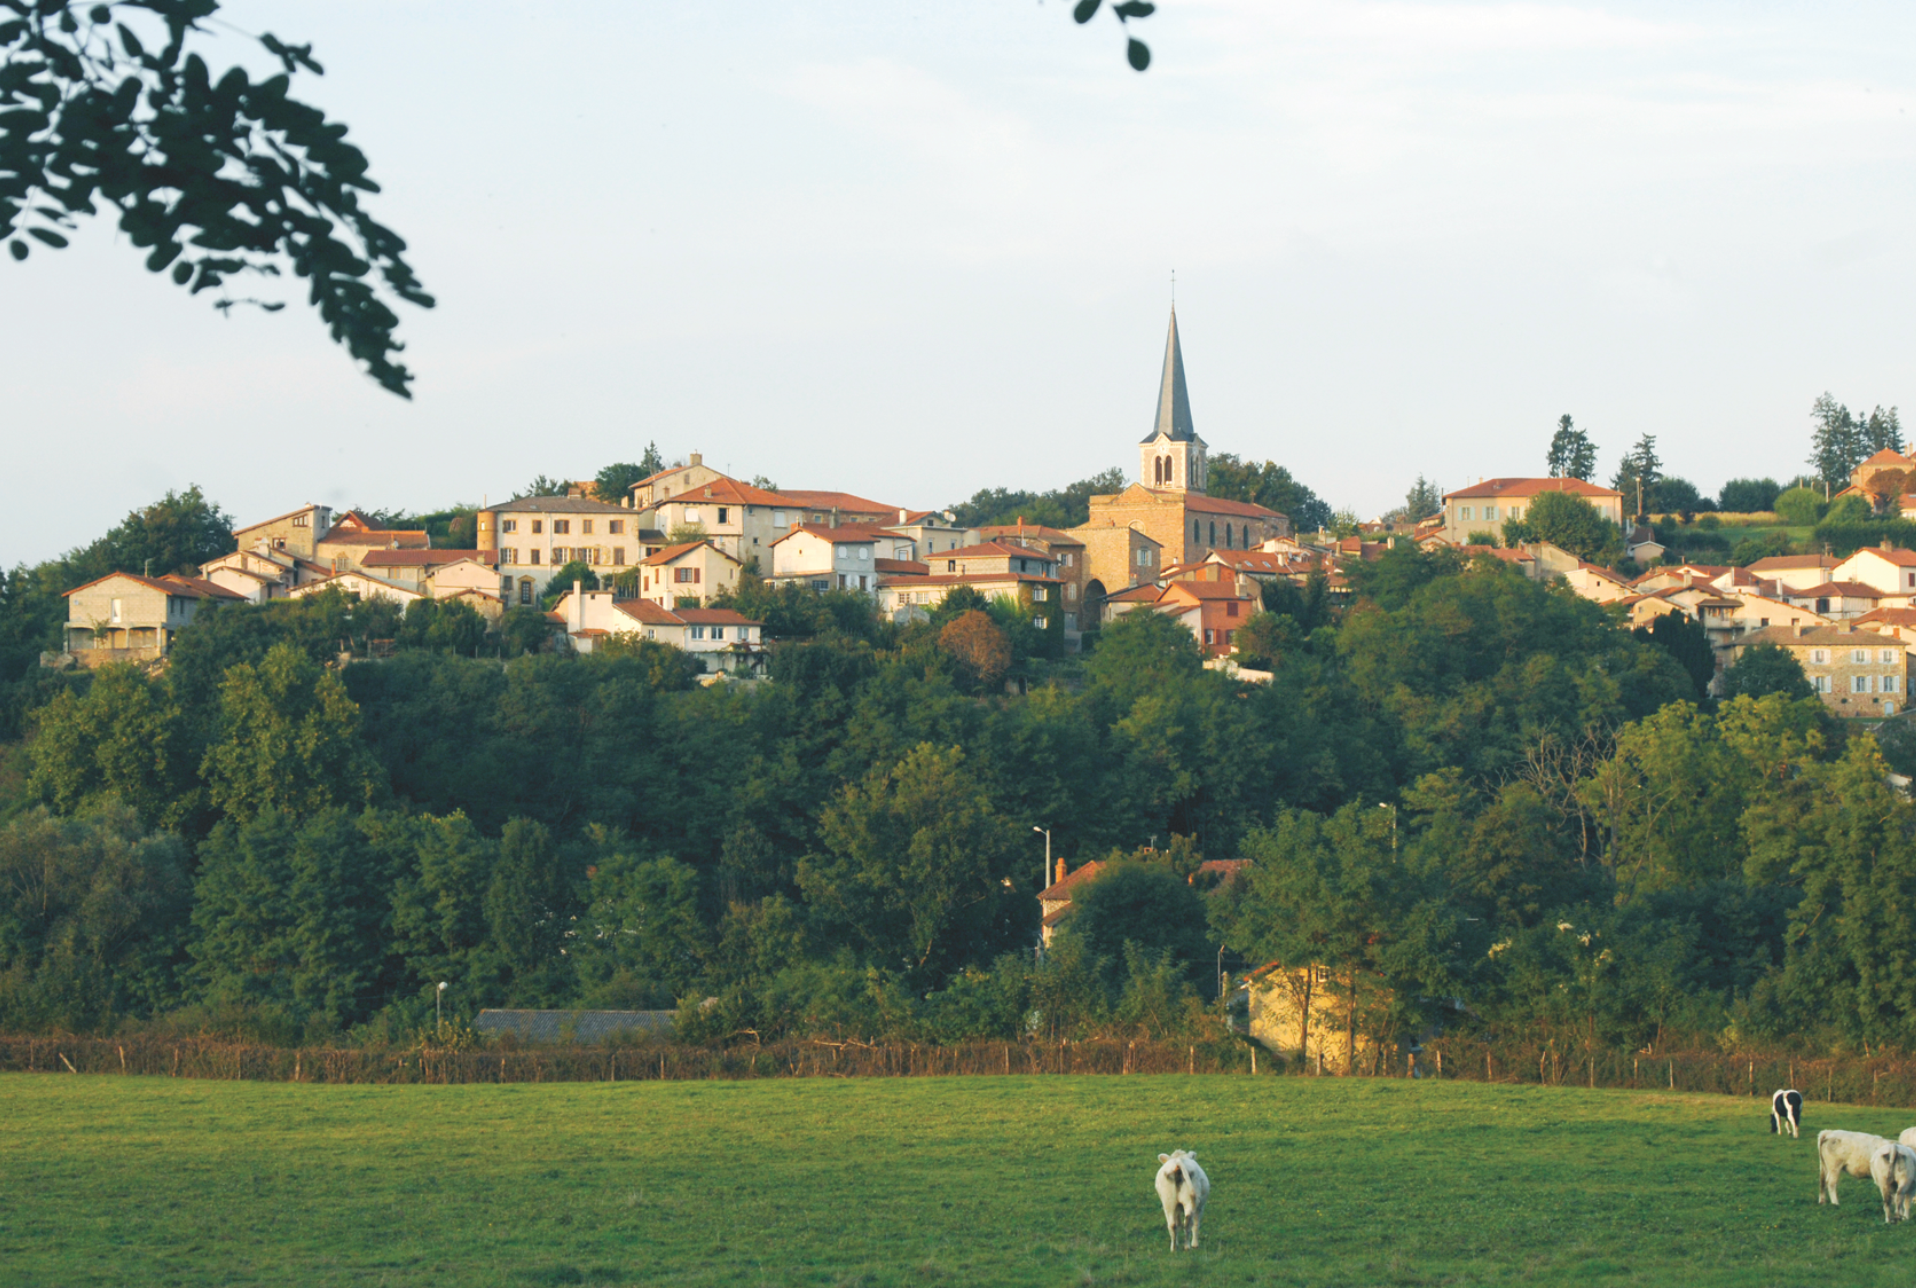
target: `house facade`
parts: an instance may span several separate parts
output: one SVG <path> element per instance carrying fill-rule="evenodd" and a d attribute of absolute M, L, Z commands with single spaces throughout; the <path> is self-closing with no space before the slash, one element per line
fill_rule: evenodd
<path fill-rule="evenodd" d="M 844 589 L 875 592 L 880 575 L 877 560 L 912 561 L 917 557 L 915 544 L 909 536 L 869 524 L 820 526 L 806 522 L 772 544 L 772 563 L 768 580 L 797 583 L 817 590 Z"/>
<path fill-rule="evenodd" d="M 639 568 L 637 598 L 673 609 L 689 600 L 701 608 L 717 595 L 737 592 L 742 562 L 709 540 L 666 547 L 643 560 Z"/>
<path fill-rule="evenodd" d="M 173 576 L 153 578 L 126 573 L 113 573 L 66 592 L 67 620 L 64 633 L 65 651 L 89 668 L 116 662 L 151 662 L 166 657 L 179 631 L 187 628 L 208 605 L 245 602 L 244 597 L 204 579 Z"/>
<path fill-rule="evenodd" d="M 601 576 L 615 575 L 637 561 L 641 554 L 633 510 L 580 497 L 525 497 L 481 510 L 476 515 L 477 546 L 497 552 L 501 598 L 511 605 L 537 605 L 557 570 L 575 560 L 594 568 Z"/>
<path fill-rule="evenodd" d="M 1749 632 L 1739 639 L 1734 655 L 1759 644 L 1775 644 L 1795 657 L 1822 703 L 1836 715 L 1846 717 L 1889 717 L 1904 709 L 1907 702 L 1909 654 L 1901 639 L 1852 623 L 1829 626 L 1772 627 Z"/>
<path fill-rule="evenodd" d="M 318 538 L 332 526 L 332 509 L 326 506 L 309 504 L 294 511 L 234 530 L 234 535 L 239 549 L 250 550 L 261 546 L 311 560 L 315 558 Z"/>
<path fill-rule="evenodd" d="M 1568 493 L 1587 501 L 1608 521 L 1623 528 L 1623 493 L 1574 478 L 1492 478 L 1445 495 L 1442 528 L 1435 530 L 1447 543 L 1460 546 L 1469 544 L 1471 535 L 1482 531 L 1501 535 L 1503 521 L 1523 518 L 1537 497 L 1548 492 Z"/>

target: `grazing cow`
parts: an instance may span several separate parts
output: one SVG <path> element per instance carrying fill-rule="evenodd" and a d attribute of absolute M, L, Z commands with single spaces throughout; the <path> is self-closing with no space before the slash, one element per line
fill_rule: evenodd
<path fill-rule="evenodd" d="M 1773 1134 L 1787 1133 L 1792 1139 L 1799 1138 L 1800 1132 L 1802 1098 L 1800 1093 L 1793 1089 L 1779 1089 L 1773 1093 L 1771 1104 L 1771 1130 Z"/>
<path fill-rule="evenodd" d="M 1869 1133 L 1827 1129 L 1818 1133 L 1819 1173 L 1818 1203 L 1838 1204 L 1837 1185 L 1843 1175 L 1861 1178 L 1873 1176 L 1871 1158 L 1881 1147 L 1893 1143 Z"/>
<path fill-rule="evenodd" d="M 1886 1225 L 1908 1218 L 1913 1194 L 1916 1190 L 1916 1151 L 1901 1142 L 1886 1142 L 1871 1154 L 1871 1174 L 1882 1197 Z"/>
<path fill-rule="evenodd" d="M 1903 1130 L 1898 1139 L 1899 1143 L 1916 1148 L 1916 1127 Z"/>
<path fill-rule="evenodd" d="M 1170 1235 L 1172 1252 L 1178 1251 L 1181 1230 L 1188 1248 L 1197 1248 L 1199 1241 L 1199 1230 L 1204 1206 L 1210 1189 L 1208 1177 L 1191 1152 L 1181 1149 L 1169 1154 L 1159 1154 L 1160 1167 L 1155 1180 L 1155 1187 L 1160 1198 Z"/>

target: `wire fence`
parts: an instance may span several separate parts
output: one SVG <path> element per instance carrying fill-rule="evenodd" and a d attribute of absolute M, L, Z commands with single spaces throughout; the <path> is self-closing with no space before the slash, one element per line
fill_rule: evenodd
<path fill-rule="evenodd" d="M 1181 1042 L 1108 1039 L 1049 1042 L 971 1042 L 951 1045 L 813 1040 L 707 1046 L 655 1043 L 600 1046 L 493 1046 L 467 1050 L 281 1047 L 166 1037 L 101 1038 L 32 1036 L 0 1038 L 0 1071 L 354 1084 L 440 1084 L 1021 1075 L 1168 1075 L 1317 1076 L 1315 1058 L 1287 1061 L 1242 1039 Z M 1595 1088 L 1626 1088 L 1767 1098 L 1776 1088 L 1796 1087 L 1807 1100 L 1916 1108 L 1916 1059 L 1899 1056 L 1821 1057 L 1705 1051 L 1593 1051 L 1546 1041 L 1488 1042 L 1452 1035 L 1372 1065 L 1380 1076 Z"/>

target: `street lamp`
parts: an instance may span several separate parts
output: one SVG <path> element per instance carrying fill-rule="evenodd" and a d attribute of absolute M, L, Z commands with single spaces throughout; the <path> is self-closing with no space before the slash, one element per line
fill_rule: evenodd
<path fill-rule="evenodd" d="M 443 1028 L 443 996 L 448 987 L 448 982 L 442 981 L 437 984 L 435 1003 L 436 1025 Z"/>
<path fill-rule="evenodd" d="M 1378 808 L 1390 810 L 1391 820 L 1392 850 L 1394 856 L 1397 850 L 1397 809 L 1395 805 L 1390 803 L 1379 803 Z"/>
<path fill-rule="evenodd" d="M 1044 867 L 1041 880 L 1038 889 L 1043 890 L 1051 884 L 1052 880 L 1051 851 L 1051 830 L 1034 825 L 1032 830 L 1043 835 L 1045 839 Z"/>

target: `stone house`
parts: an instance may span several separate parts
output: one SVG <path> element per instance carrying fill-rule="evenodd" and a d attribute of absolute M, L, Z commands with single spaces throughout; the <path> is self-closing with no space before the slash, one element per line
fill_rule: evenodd
<path fill-rule="evenodd" d="M 484 572 L 483 587 L 498 597 L 501 590 L 500 579 L 496 569 L 497 551 L 433 549 L 373 549 L 361 555 L 359 570 L 382 581 L 423 593 L 434 593 L 429 588 L 442 571 L 457 570 L 460 565 L 475 565 Z M 453 571 L 448 587 L 481 585 L 470 572 Z"/>
<path fill-rule="evenodd" d="M 1468 545 L 1472 533 L 1489 531 L 1500 535 L 1506 519 L 1521 519 L 1538 496 L 1551 491 L 1578 496 L 1592 505 L 1605 519 L 1622 529 L 1624 499 L 1621 492 L 1574 478 L 1505 478 L 1492 478 L 1445 495 L 1442 527 L 1434 531 L 1451 545 Z"/>
<path fill-rule="evenodd" d="M 426 597 L 424 591 L 383 579 L 362 571 L 346 571 L 318 581 L 307 583 L 289 592 L 287 598 L 301 598 L 335 589 L 364 601 L 383 599 L 399 605 L 402 610 L 416 600 Z"/>
<path fill-rule="evenodd" d="M 1254 594 L 1245 594 L 1233 580 L 1176 580 L 1166 585 L 1153 605 L 1155 610 L 1177 620 L 1191 630 L 1207 658 L 1224 657 L 1235 650 L 1235 634 L 1251 615 L 1261 610 L 1261 600 Z"/>
<path fill-rule="evenodd" d="M 574 560 L 594 568 L 601 577 L 622 571 L 641 557 L 638 522 L 630 508 L 580 497 L 522 497 L 476 512 L 477 547 L 497 552 L 502 597 L 512 604 L 533 605 L 539 602 L 555 572 Z"/>
<path fill-rule="evenodd" d="M 761 623 L 729 609 L 695 608 L 670 608 L 648 599 L 620 599 L 611 591 L 586 591 L 576 588 L 563 594 L 548 617 L 565 631 L 575 651 L 590 654 L 605 638 L 622 637 L 650 640 L 675 647 L 698 658 L 708 673 L 753 674 L 763 670 L 765 658 Z"/>
<path fill-rule="evenodd" d="M 1899 639 L 1849 622 L 1830 626 L 1774 626 L 1746 633 L 1737 643 L 1733 655 L 1739 658 L 1745 649 L 1764 643 L 1777 645 L 1795 657 L 1818 696 L 1834 714 L 1845 717 L 1888 717 L 1903 709 L 1908 683 L 1908 651 Z"/>
<path fill-rule="evenodd" d="M 1044 554 L 1051 562 L 1051 575 L 1058 580 L 1067 649 L 1079 648 L 1083 629 L 1097 629 L 1097 620 L 1084 617 L 1085 587 L 1088 577 L 1087 549 L 1082 539 L 1072 533 L 1040 525 L 1028 525 L 1021 522 L 1015 525 L 988 526 L 978 530 L 978 544 L 993 543 L 1031 549 Z M 921 557 L 932 563 L 932 553 L 921 548 Z"/>
<path fill-rule="evenodd" d="M 1900 606 L 1908 602 L 1906 597 L 1886 597 L 1869 585 L 1861 582 L 1832 580 L 1815 586 L 1782 591 L 1782 596 L 1791 606 L 1811 611 L 1822 617 L 1833 620 L 1843 620 L 1863 615 L 1883 606 Z"/>
<path fill-rule="evenodd" d="M 239 549 L 249 550 L 262 546 L 310 560 L 317 560 L 316 547 L 319 536 L 332 527 L 332 509 L 326 506 L 309 504 L 291 512 L 235 530 L 234 535 Z"/>
<path fill-rule="evenodd" d="M 690 529 L 703 532 L 705 539 L 743 564 L 757 558 L 762 569 L 769 564 L 769 547 L 801 520 L 802 503 L 778 493 L 768 491 L 700 467 L 707 477 L 696 483 L 680 479 L 677 490 L 636 511 L 643 530 L 664 534 Z"/>
<path fill-rule="evenodd" d="M 688 598 L 702 607 L 718 594 L 736 592 L 739 582 L 741 561 L 708 540 L 666 547 L 643 560 L 638 571 L 638 598 L 672 609 Z"/>
<path fill-rule="evenodd" d="M 126 573 L 113 573 L 66 592 L 65 650 L 88 668 L 116 662 L 150 662 L 166 657 L 176 637 L 209 605 L 246 602 L 243 596 L 205 579 L 171 576 L 152 578 Z"/>
<path fill-rule="evenodd" d="M 846 589 L 875 592 L 879 576 L 876 560 L 914 561 L 916 557 L 915 544 L 910 537 L 885 528 L 867 524 L 814 525 L 806 522 L 772 543 L 772 562 L 768 580 L 798 583 L 817 590 Z"/>
<path fill-rule="evenodd" d="M 336 519 L 332 526 L 316 540 L 313 560 L 335 572 L 354 571 L 362 567 L 364 558 L 372 552 L 384 550 L 424 550 L 430 547 L 430 536 L 425 530 L 379 529 L 357 511 L 347 511 Z"/>
<path fill-rule="evenodd" d="M 928 556 L 933 552 L 959 549 L 974 544 L 982 538 L 979 532 L 959 526 L 952 511 L 910 511 L 900 509 L 897 522 L 889 525 L 891 531 L 911 537 L 920 556 Z"/>

